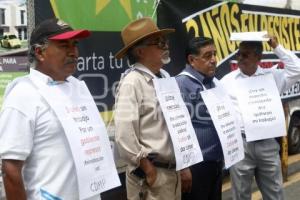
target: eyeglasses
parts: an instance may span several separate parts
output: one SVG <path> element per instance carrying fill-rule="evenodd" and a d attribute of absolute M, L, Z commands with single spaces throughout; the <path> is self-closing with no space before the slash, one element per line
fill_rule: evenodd
<path fill-rule="evenodd" d="M 168 44 L 168 40 L 164 38 L 160 38 L 155 41 L 154 41 L 147 43 L 143 44 L 147 46 L 152 46 L 152 45 L 156 46 L 161 49 L 165 49 Z"/>

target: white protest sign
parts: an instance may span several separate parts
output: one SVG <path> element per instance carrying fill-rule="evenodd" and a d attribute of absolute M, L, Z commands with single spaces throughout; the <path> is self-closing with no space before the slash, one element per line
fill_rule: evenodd
<path fill-rule="evenodd" d="M 203 159 L 202 153 L 193 127 L 191 121 L 190 116 L 185 104 L 182 99 L 179 88 L 176 81 L 174 77 L 170 78 L 158 79 L 153 79 L 153 81 L 158 99 L 164 115 L 173 144 L 176 160 L 176 170 L 180 170 L 202 161 Z"/>
<path fill-rule="evenodd" d="M 246 138 L 247 141 L 253 141 L 277 137 L 284 136 L 286 135 L 285 122 L 283 109 L 282 104 L 280 97 L 273 75 L 270 73 L 265 75 L 251 77 L 242 79 L 238 79 L 236 86 L 237 98 L 241 112 L 244 123 Z"/>
<path fill-rule="evenodd" d="M 54 111 L 62 125 L 69 143 L 76 169 L 80 199 L 85 199 L 120 185 L 120 181 L 115 166 L 106 128 L 90 93 L 84 82 L 71 77 L 64 84 L 50 85 L 32 80 L 37 87 L 39 92 L 44 98 Z"/>
<path fill-rule="evenodd" d="M 237 122 L 236 112 L 235 112 L 231 101 L 228 95 L 220 85 L 215 81 L 217 87 L 207 90 L 201 91 L 201 95 L 206 106 L 209 112 L 219 137 L 223 151 L 224 158 L 225 162 L 225 167 L 228 168 L 244 158 L 244 151 L 243 142 L 240 129 L 240 125 Z"/>

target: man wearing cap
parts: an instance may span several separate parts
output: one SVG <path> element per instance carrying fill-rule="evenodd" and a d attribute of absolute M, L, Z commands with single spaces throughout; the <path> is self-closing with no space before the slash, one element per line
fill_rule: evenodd
<path fill-rule="evenodd" d="M 175 78 L 178 84 L 184 101 L 185 102 L 190 113 L 193 127 L 203 154 L 203 161 L 181 171 L 182 187 L 183 192 L 182 196 L 184 200 L 196 200 L 200 199 L 207 200 L 221 200 L 222 175 L 223 159 L 223 154 L 221 144 L 217 132 L 207 108 L 200 93 L 202 91 L 216 87 L 214 80 L 217 61 L 216 58 L 216 48 L 212 39 L 205 37 L 196 37 L 189 40 L 186 50 L 186 55 L 187 67 Z"/>
<path fill-rule="evenodd" d="M 263 77 L 263 84 L 260 84 L 262 89 L 270 88 L 270 85 L 274 83 L 275 91 L 277 88 L 280 94 L 290 88 L 294 83 L 300 79 L 300 61 L 298 57 L 278 44 L 276 37 L 270 36 L 268 43 L 274 50 L 274 52 L 285 65 L 285 69 L 277 69 L 276 66 L 268 69 L 261 68 L 258 64 L 262 58 L 263 46 L 261 41 L 241 41 L 237 55 L 238 69 L 224 76 L 221 81 L 226 88 L 230 96 L 234 106 L 238 114 L 241 127 L 245 153 L 244 159 L 230 168 L 230 173 L 232 181 L 232 185 L 233 199 L 238 200 L 251 200 L 251 188 L 253 177 L 255 178 L 257 185 L 262 194 L 262 198 L 268 200 L 282 200 L 284 197 L 282 186 L 282 179 L 280 155 L 279 154 L 280 146 L 274 138 L 268 138 L 246 142 L 246 136 L 251 134 L 245 132 L 245 120 L 250 116 L 249 109 L 247 112 L 242 110 L 241 103 L 239 99 L 238 91 L 250 91 L 251 85 L 255 85 L 252 79 L 247 86 L 239 83 L 244 83 L 251 78 L 256 78 Z M 276 107 L 272 106 L 272 112 L 282 106 L 279 95 L 277 95 L 280 103 Z M 254 128 L 258 131 L 263 128 L 258 125 Z M 269 74 L 272 82 L 266 80 Z M 282 119 L 282 124 L 284 127 L 284 122 Z"/>
<path fill-rule="evenodd" d="M 4 175 L 4 183 L 6 192 L 7 200 L 25 200 L 54 199 L 58 200 L 63 199 L 75 200 L 79 199 L 79 195 L 75 167 L 70 148 L 63 128 L 52 108 L 44 97 L 39 92 L 38 86 L 45 85 L 68 84 L 68 86 L 73 87 L 70 80 L 78 80 L 71 76 L 75 72 L 78 55 L 77 40 L 90 36 L 90 32 L 86 30 L 74 30 L 67 24 L 57 19 L 49 19 L 44 21 L 36 27 L 31 34 L 29 58 L 31 65 L 30 74 L 15 81 L 6 88 L 5 99 L 2 109 L 0 119 L 0 154 L 2 158 L 2 168 Z M 88 199 L 100 199 L 99 195 Z"/>
<path fill-rule="evenodd" d="M 131 200 L 152 199 L 165 200 L 179 200 L 181 197 L 180 180 L 180 176 L 175 170 L 175 157 L 168 129 L 156 95 L 152 80 L 154 77 L 165 77 L 167 73 L 161 68 L 170 61 L 167 40 L 165 35 L 174 31 L 174 29 L 159 29 L 154 22 L 150 18 L 146 17 L 135 21 L 129 24 L 122 30 L 121 34 L 124 46 L 116 55 L 116 58 L 121 58 L 126 55 L 133 66 L 121 78 L 116 97 L 115 113 L 116 139 L 120 154 L 124 161 L 128 164 L 126 174 L 127 199 Z"/>

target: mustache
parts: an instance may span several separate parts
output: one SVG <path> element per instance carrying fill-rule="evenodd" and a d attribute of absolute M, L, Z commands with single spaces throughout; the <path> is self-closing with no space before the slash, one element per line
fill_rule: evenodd
<path fill-rule="evenodd" d="M 77 60 L 79 60 L 77 58 L 73 58 L 69 57 L 70 58 L 67 58 L 64 64 L 64 65 L 71 64 L 77 64 Z"/>

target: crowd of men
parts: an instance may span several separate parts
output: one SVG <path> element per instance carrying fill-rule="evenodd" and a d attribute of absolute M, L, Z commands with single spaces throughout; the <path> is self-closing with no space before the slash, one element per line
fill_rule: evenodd
<path fill-rule="evenodd" d="M 270 80 L 261 85 L 262 90 L 268 91 L 274 86 L 278 92 L 269 99 L 279 99 L 278 95 L 293 85 L 300 77 L 300 60 L 296 55 L 279 44 L 276 37 L 268 35 L 268 43 L 274 52 L 285 65 L 284 69 L 271 68 L 266 70 L 258 66 L 263 54 L 262 41 L 241 41 L 237 54 L 238 69 L 228 74 L 219 81 L 215 77 L 217 62 L 217 52 L 212 38 L 200 37 L 191 38 L 186 47 L 186 65 L 182 72 L 175 77 L 183 100 L 188 110 L 192 126 L 195 131 L 197 143 L 203 153 L 203 161 L 181 169 L 177 165 L 176 148 L 172 139 L 169 126 L 154 84 L 155 79 L 171 78 L 167 72 L 161 68 L 171 61 L 167 36 L 173 33 L 174 29 L 159 29 L 151 18 L 145 17 L 127 24 L 121 32 L 123 47 L 114 57 L 119 58 L 127 57 L 132 67 L 123 74 L 117 89 L 114 111 L 115 138 L 120 156 L 127 163 L 126 176 L 126 191 L 128 200 L 181 200 L 222 200 L 222 171 L 225 159 L 222 145 L 219 135 L 218 128 L 203 96 L 205 92 L 222 90 L 224 99 L 229 97 L 233 107 L 243 145 L 243 158 L 230 167 L 233 200 L 251 200 L 251 185 L 254 176 L 264 200 L 279 200 L 284 199 L 279 151 L 279 145 L 273 136 L 260 139 L 249 139 L 260 126 L 249 128 L 247 118 L 250 113 L 242 107 L 240 96 L 242 92 L 251 90 L 260 77 Z M 88 30 L 74 30 L 67 24 L 57 19 L 49 19 L 44 21 L 34 29 L 31 35 L 29 52 L 30 74 L 14 81 L 6 89 L 0 117 L 0 156 L 2 160 L 3 177 L 7 200 L 22 200 L 55 199 L 59 200 L 100 199 L 100 192 L 90 193 L 88 198 L 84 198 L 80 192 L 78 170 L 75 160 L 80 156 L 73 153 L 72 133 L 66 128 L 63 120 L 55 107 L 55 102 L 49 101 L 43 89 L 47 88 L 48 93 L 55 95 L 63 91 L 75 93 L 79 80 L 72 76 L 76 69 L 78 55 L 77 42 L 91 34 Z M 69 107 L 71 101 L 67 100 L 61 106 Z M 95 104 L 89 100 L 87 104 Z"/>

